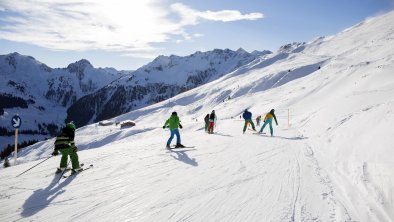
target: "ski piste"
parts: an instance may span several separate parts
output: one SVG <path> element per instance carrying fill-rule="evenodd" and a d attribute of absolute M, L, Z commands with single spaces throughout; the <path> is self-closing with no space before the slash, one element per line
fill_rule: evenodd
<path fill-rule="evenodd" d="M 82 170 L 75 173 L 67 174 L 69 175 L 63 175 L 62 178 L 67 178 L 71 176 L 74 176 L 80 173 L 89 169 L 93 168 L 93 164 L 90 164 L 90 165 L 84 168 L 82 168 Z M 82 164 L 81 168 L 83 166 Z"/>

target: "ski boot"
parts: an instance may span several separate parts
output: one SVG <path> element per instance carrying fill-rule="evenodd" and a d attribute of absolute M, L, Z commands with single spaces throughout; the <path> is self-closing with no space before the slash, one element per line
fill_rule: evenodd
<path fill-rule="evenodd" d="M 55 173 L 58 174 L 64 171 L 66 168 L 64 168 L 60 167 L 59 169 L 58 167 Z"/>
<path fill-rule="evenodd" d="M 78 173 L 84 170 L 80 167 L 79 168 L 73 169 L 72 170 L 71 175 Z"/>
<path fill-rule="evenodd" d="M 179 143 L 177 143 L 175 147 L 176 148 L 184 148 L 185 146 Z"/>

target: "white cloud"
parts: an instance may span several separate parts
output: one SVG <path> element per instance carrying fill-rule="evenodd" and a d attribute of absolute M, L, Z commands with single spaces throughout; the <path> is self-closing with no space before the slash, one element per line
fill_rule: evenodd
<path fill-rule="evenodd" d="M 262 18 L 263 18 L 263 14 L 259 13 L 253 13 L 242 15 L 239 11 L 229 10 L 225 10 L 223 11 L 215 12 L 207 11 L 200 14 L 201 17 L 208 20 L 219 21 L 225 22 L 241 20 L 256 20 Z"/>
<path fill-rule="evenodd" d="M 161 48 L 152 47 L 154 43 L 161 43 L 170 41 L 175 36 L 181 37 L 185 40 L 201 37 L 201 34 L 190 34 L 185 31 L 185 26 L 196 25 L 202 19 L 217 21 L 255 20 L 264 17 L 259 13 L 242 14 L 238 11 L 228 10 L 214 12 L 208 11 L 200 12 L 180 3 L 172 4 L 169 9 L 157 0 L 131 1 L 119 0 L 39 0 L 15 0 L 11 1 L 0 1 L 0 9 L 4 11 L 0 16 L 1 23 L 0 32 L 0 39 L 29 43 L 55 50 L 95 50 L 120 51 L 126 54 L 141 57 L 151 57 L 156 55 Z M 177 13 L 180 17 L 181 21 L 170 20 L 170 13 Z"/>
<path fill-rule="evenodd" d="M 198 11 L 191 8 L 181 3 L 176 3 L 171 5 L 171 8 L 181 16 L 182 20 L 182 24 L 187 25 L 194 25 L 198 23 L 199 19 L 203 19 L 215 21 L 219 21 L 226 22 L 242 20 L 255 20 L 263 18 L 265 16 L 261 13 L 256 13 L 242 14 L 241 12 L 234 10 L 225 10 L 213 12 L 214 11 Z"/>
<path fill-rule="evenodd" d="M 203 37 L 205 35 L 200 33 L 194 33 L 196 34 L 187 35 L 189 34 L 184 34 L 183 37 L 185 39 L 176 39 L 174 42 L 178 44 L 181 43 L 182 43 L 188 40 L 191 40 Z"/>

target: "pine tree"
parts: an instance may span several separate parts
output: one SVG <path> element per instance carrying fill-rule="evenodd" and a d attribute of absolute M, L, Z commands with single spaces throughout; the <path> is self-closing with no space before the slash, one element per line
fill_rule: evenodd
<path fill-rule="evenodd" d="M 8 158 L 5 158 L 4 165 L 3 164 L 4 168 L 10 167 L 10 164 Z"/>

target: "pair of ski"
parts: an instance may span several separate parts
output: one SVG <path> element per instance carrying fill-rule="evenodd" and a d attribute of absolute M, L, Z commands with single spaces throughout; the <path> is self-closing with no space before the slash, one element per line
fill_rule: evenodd
<path fill-rule="evenodd" d="M 262 132 L 264 133 L 255 132 L 257 133 L 253 133 L 253 134 L 258 135 L 262 135 L 266 137 L 274 137 L 271 135 L 267 135 L 269 134 Z"/>
<path fill-rule="evenodd" d="M 170 146 L 172 147 L 167 148 L 169 147 L 166 147 L 167 150 L 171 150 L 186 149 L 195 148 L 195 146 L 186 146 L 182 147 Z"/>
<path fill-rule="evenodd" d="M 82 164 L 80 164 L 81 169 L 79 171 L 75 171 L 70 174 L 66 175 L 64 175 L 64 173 L 69 171 L 73 169 L 69 168 L 68 168 L 63 171 L 62 171 L 58 173 L 62 173 L 60 179 L 59 177 L 59 181 L 61 178 L 66 178 L 72 176 L 74 176 L 82 172 L 83 171 L 85 171 L 92 168 L 93 166 L 93 164 L 88 165 L 90 166 L 84 167 L 84 166 L 83 162 Z"/>

